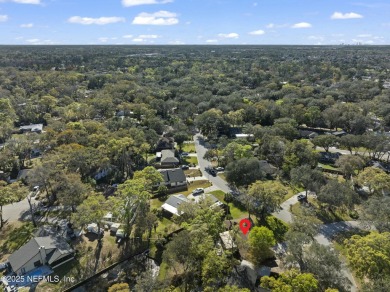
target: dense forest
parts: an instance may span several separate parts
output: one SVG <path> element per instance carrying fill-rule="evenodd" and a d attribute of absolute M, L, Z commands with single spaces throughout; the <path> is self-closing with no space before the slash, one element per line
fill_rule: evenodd
<path fill-rule="evenodd" d="M 21 228 L 30 232 L 16 244 L 11 244 L 8 225 L 0 215 L 2 233 L 0 259 L 13 252 L 27 241 L 43 223 L 41 216 L 52 218 L 63 217 L 79 228 L 91 223 L 104 226 L 102 219 L 109 210 L 124 224 L 127 241 L 119 248 L 110 249 L 108 239 L 97 238 L 98 244 L 72 243 L 79 252 L 77 260 L 66 272 L 80 281 L 115 262 L 147 248 L 160 267 L 159 275 L 154 277 L 143 262 L 129 263 L 115 282 L 100 278 L 88 286 L 93 291 L 228 291 L 352 291 L 388 291 L 390 287 L 390 199 L 390 47 L 372 46 L 0 46 L 0 180 L 0 207 L 19 201 L 35 186 L 40 186 L 39 202 L 48 208 L 43 211 L 29 201 L 31 216 Z M 155 155 L 164 139 L 175 143 L 174 149 L 182 164 L 190 165 L 185 176 L 196 181 L 192 172 L 196 167 L 205 177 L 207 170 L 197 168 L 198 160 L 204 159 L 225 171 L 217 176 L 228 182 L 232 192 L 212 191 L 228 207 L 228 212 L 211 210 L 206 203 L 197 206 L 182 204 L 183 215 L 166 219 L 159 208 L 171 192 L 165 187 L 156 187 L 163 179 L 157 169 Z M 253 284 L 243 278 L 236 268 L 242 260 L 250 260 L 257 269 L 275 257 L 283 263 L 277 276 L 260 276 Z M 336 234 L 331 238 L 335 248 L 320 244 L 314 237 L 326 224 L 355 221 L 375 231 L 359 228 Z M 237 223 L 231 229 L 238 246 L 217 256 L 219 236 L 225 229 L 226 221 Z M 297 193 L 303 194 L 302 201 L 289 205 L 294 218 L 289 223 L 274 214 L 280 210 L 280 205 Z M 184 160 L 183 151 L 193 152 L 194 135 L 200 133 L 207 149 L 203 157 Z M 237 221 L 249 217 L 254 225 L 247 238 L 239 235 Z M 277 244 L 288 243 L 283 256 L 271 249 Z M 344 264 L 352 271 L 357 283 L 351 283 L 345 275 Z M 25 126 L 42 124 L 42 129 L 25 132 Z M 29 170 L 28 178 L 19 182 L 20 171 Z M 53 205 L 63 207 L 63 214 L 52 210 Z"/>

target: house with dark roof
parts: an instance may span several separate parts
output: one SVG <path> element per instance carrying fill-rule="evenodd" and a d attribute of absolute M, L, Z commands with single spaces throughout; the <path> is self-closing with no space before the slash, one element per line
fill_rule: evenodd
<path fill-rule="evenodd" d="M 166 149 L 161 151 L 161 158 L 160 162 L 162 166 L 166 166 L 167 167 L 171 166 L 175 166 L 179 165 L 179 159 L 175 157 L 175 150 L 170 149 Z"/>
<path fill-rule="evenodd" d="M 28 242 L 12 254 L 8 259 L 9 264 L 13 272 L 17 275 L 23 275 L 34 269 L 35 269 L 41 266 L 48 266 L 51 268 L 55 268 L 73 259 L 74 257 L 74 251 L 63 238 L 50 236 L 46 236 L 44 237 L 37 237 L 33 238 Z"/>
<path fill-rule="evenodd" d="M 259 160 L 260 168 L 266 175 L 274 175 L 277 171 L 277 167 L 274 166 L 267 161 L 265 160 Z"/>
<path fill-rule="evenodd" d="M 175 169 L 170 169 L 160 170 L 160 172 L 163 176 L 164 181 L 160 184 L 167 186 L 168 188 L 170 187 L 187 186 L 187 180 L 183 170 L 179 168 Z"/>
<path fill-rule="evenodd" d="M 161 207 L 162 209 L 170 214 L 177 215 L 175 216 L 179 216 L 183 213 L 178 210 L 178 209 L 181 204 L 190 202 L 184 195 L 180 194 L 176 195 L 171 195 L 167 200 Z"/>

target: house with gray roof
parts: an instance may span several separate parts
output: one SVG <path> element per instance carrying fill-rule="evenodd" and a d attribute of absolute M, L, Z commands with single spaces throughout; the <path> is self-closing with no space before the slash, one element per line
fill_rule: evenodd
<path fill-rule="evenodd" d="M 168 187 L 172 187 L 187 186 L 187 180 L 183 170 L 179 168 L 175 169 L 170 169 L 160 170 L 160 172 L 163 176 L 164 181 L 160 184 L 162 184 Z"/>
<path fill-rule="evenodd" d="M 13 272 L 17 275 L 23 275 L 41 266 L 48 266 L 51 268 L 55 268 L 73 259 L 74 257 L 74 251 L 63 238 L 50 236 L 46 236 L 44 237 L 34 237 L 11 255 L 8 259 L 8 261 Z"/>
<path fill-rule="evenodd" d="M 179 165 L 179 159 L 175 157 L 175 150 L 170 149 L 166 149 L 161 151 L 161 158 L 160 162 L 162 166 L 166 166 L 167 167 L 171 166 L 175 166 Z"/>
<path fill-rule="evenodd" d="M 183 194 L 180 194 L 176 195 L 171 195 L 167 200 L 161 207 L 163 210 L 169 213 L 174 215 L 179 216 L 183 213 L 178 210 L 178 209 L 181 204 L 190 202 Z"/>

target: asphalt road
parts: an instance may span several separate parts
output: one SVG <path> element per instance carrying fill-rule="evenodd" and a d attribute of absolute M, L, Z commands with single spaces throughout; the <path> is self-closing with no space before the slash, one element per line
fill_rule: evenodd
<path fill-rule="evenodd" d="M 21 201 L 8 205 L 7 205 L 3 207 L 3 220 L 8 221 L 14 221 L 23 220 L 27 217 L 30 216 L 29 205 L 27 198 L 26 198 Z M 33 198 L 31 199 L 32 204 L 38 205 L 37 204 L 39 203 Z"/>
<path fill-rule="evenodd" d="M 202 172 L 203 176 L 205 176 L 211 183 L 212 181 L 213 186 L 216 187 L 226 193 L 230 192 L 231 190 L 227 182 L 218 176 L 215 177 L 209 174 L 205 171 L 205 168 L 211 166 L 211 163 L 203 158 L 205 153 L 206 153 L 207 149 L 204 145 L 203 135 L 197 134 L 194 136 L 194 140 L 195 146 L 198 162 L 199 167 Z"/>

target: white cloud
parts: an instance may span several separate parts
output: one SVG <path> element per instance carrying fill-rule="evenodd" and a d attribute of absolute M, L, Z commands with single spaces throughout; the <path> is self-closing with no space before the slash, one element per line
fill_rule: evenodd
<path fill-rule="evenodd" d="M 173 0 L 122 0 L 122 5 L 126 7 L 136 6 L 141 5 L 160 4 L 164 4 L 173 2 Z"/>
<path fill-rule="evenodd" d="M 151 13 L 144 13 L 146 12 L 141 13 L 135 17 L 132 23 L 138 25 L 174 25 L 179 23 L 179 21 L 176 13 L 165 11 L 157 11 L 159 12 Z"/>
<path fill-rule="evenodd" d="M 31 28 L 35 25 L 33 23 L 29 23 L 27 24 L 21 24 L 20 27 L 23 28 Z"/>
<path fill-rule="evenodd" d="M 325 38 L 322 36 L 318 36 L 312 35 L 307 38 L 310 40 L 311 40 L 322 41 L 320 42 L 324 41 Z"/>
<path fill-rule="evenodd" d="M 31 43 L 36 43 L 40 42 L 40 39 L 35 39 L 37 38 L 33 39 L 27 39 L 26 42 Z"/>
<path fill-rule="evenodd" d="M 348 13 L 344 13 L 344 14 L 340 12 L 335 12 L 331 15 L 331 19 L 356 19 L 363 18 L 363 16 L 357 13 L 352 12 Z"/>
<path fill-rule="evenodd" d="M 138 38 L 147 39 L 155 39 L 160 37 L 157 35 L 139 35 Z"/>
<path fill-rule="evenodd" d="M 274 28 L 275 26 L 275 24 L 271 23 L 265 26 L 268 28 Z"/>
<path fill-rule="evenodd" d="M 107 37 L 101 37 L 97 39 L 100 40 L 98 41 L 105 43 L 110 39 Z"/>
<path fill-rule="evenodd" d="M 12 2 L 22 4 L 32 4 L 37 5 L 41 4 L 41 0 L 0 0 L 0 2 Z"/>
<path fill-rule="evenodd" d="M 123 38 L 133 38 L 133 35 L 125 35 L 123 36 L 121 37 Z"/>
<path fill-rule="evenodd" d="M 297 23 L 291 26 L 291 28 L 309 28 L 313 26 L 309 23 L 305 22 L 299 22 L 301 23 Z"/>
<path fill-rule="evenodd" d="M 250 35 L 261 35 L 265 34 L 265 31 L 263 30 L 257 30 L 255 31 L 249 32 Z"/>
<path fill-rule="evenodd" d="M 231 33 L 225 34 L 221 33 L 217 35 L 222 38 L 232 38 L 236 39 L 239 38 L 239 34 L 235 33 Z"/>
<path fill-rule="evenodd" d="M 179 40 L 174 40 L 176 41 L 172 41 L 168 42 L 168 44 L 175 45 L 183 45 L 186 43 Z"/>
<path fill-rule="evenodd" d="M 205 43 L 216 43 L 219 41 L 215 39 L 210 39 L 205 41 L 207 42 Z"/>
<path fill-rule="evenodd" d="M 360 34 L 358 35 L 357 36 L 357 37 L 362 38 L 369 38 L 373 36 L 370 34 Z"/>
<path fill-rule="evenodd" d="M 0 15 L 0 22 L 6 22 L 8 19 L 8 15 Z"/>
<path fill-rule="evenodd" d="M 121 22 L 125 22 L 125 18 L 121 17 L 107 17 L 93 18 L 87 17 L 73 16 L 68 19 L 68 22 L 73 23 L 75 23 L 85 25 L 90 25 L 94 24 L 99 25 L 104 25 L 108 24 Z"/>
<path fill-rule="evenodd" d="M 141 38 L 135 38 L 134 37 L 133 42 L 144 42 L 145 40 Z"/>

